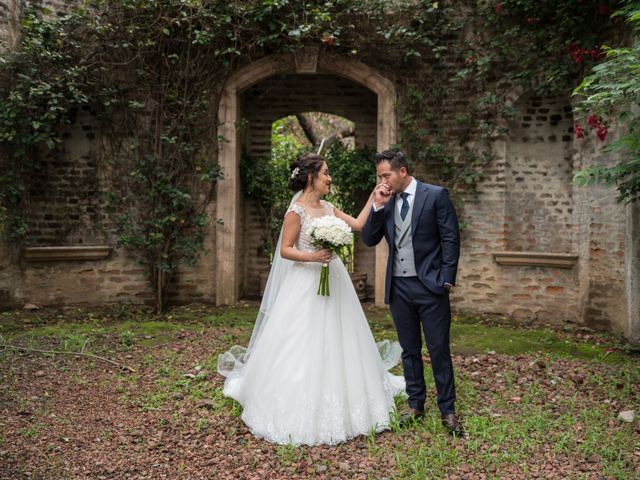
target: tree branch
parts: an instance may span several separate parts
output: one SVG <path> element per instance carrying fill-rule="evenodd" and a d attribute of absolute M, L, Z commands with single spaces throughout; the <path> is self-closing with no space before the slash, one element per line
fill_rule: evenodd
<path fill-rule="evenodd" d="M 310 115 L 300 113 L 295 115 L 305 135 L 311 144 L 316 148 L 320 147 L 322 144 L 322 150 L 327 151 L 336 140 L 342 141 L 345 138 L 355 136 L 355 127 L 347 127 L 331 122 L 332 126 L 336 129 L 335 132 L 326 138 L 322 136 L 322 130 L 314 118 Z"/>
<path fill-rule="evenodd" d="M 73 352 L 61 351 L 49 350 L 49 351 L 16 346 L 8 344 L 0 344 L 0 348 L 4 348 L 11 349 L 19 351 L 32 352 L 47 354 L 65 354 L 85 357 L 97 359 L 111 364 L 125 370 L 135 373 L 135 370 L 131 367 L 124 365 L 122 365 L 114 361 L 107 358 L 96 355 L 79 352 Z"/>
<path fill-rule="evenodd" d="M 301 113 L 295 115 L 305 135 L 311 144 L 315 147 L 319 147 L 322 141 L 322 137 L 319 133 L 320 128 L 312 118 L 308 115 Z"/>

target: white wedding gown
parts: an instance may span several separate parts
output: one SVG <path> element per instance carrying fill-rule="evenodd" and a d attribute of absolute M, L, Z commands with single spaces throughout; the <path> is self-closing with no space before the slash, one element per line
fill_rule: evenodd
<path fill-rule="evenodd" d="M 329 263 L 331 296 L 317 295 L 321 267 L 319 263 L 295 262 L 287 274 L 269 311 L 269 318 L 245 363 L 236 359 L 234 368 L 225 372 L 224 394 L 238 401 L 243 407 L 242 418 L 253 434 L 274 443 L 301 445 L 335 444 L 357 436 L 388 428 L 395 396 L 404 392 L 404 378 L 390 374 L 387 370 L 399 361 L 400 351 L 398 344 L 381 343 L 395 358 L 383 361 L 347 271 L 338 257 Z M 294 202 L 289 209 L 301 216 L 301 232 L 295 246 L 298 250 L 308 252 L 315 251 L 306 232 L 310 218 L 333 214 L 333 205 L 323 201 L 323 210 L 306 209 Z M 243 349 L 236 348 L 235 357 L 242 357 Z"/>

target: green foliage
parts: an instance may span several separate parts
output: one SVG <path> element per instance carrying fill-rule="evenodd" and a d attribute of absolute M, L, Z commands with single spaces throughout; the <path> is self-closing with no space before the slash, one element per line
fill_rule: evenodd
<path fill-rule="evenodd" d="M 492 159 L 490 143 L 504 133 L 499 120 L 512 117 L 513 111 L 506 103 L 516 87 L 540 94 L 568 94 L 583 69 L 597 59 L 597 51 L 607 28 L 609 11 L 606 2 L 577 0 L 561 2 L 540 2 L 536 0 L 475 0 L 467 2 L 421 2 L 404 36 L 405 41 L 422 51 L 422 57 L 435 65 L 427 77 L 408 74 L 400 100 L 401 141 L 410 157 L 427 167 L 432 180 L 450 185 L 454 190 L 473 188 L 481 178 L 484 166 Z M 451 123 L 452 105 L 456 105 L 457 115 Z M 451 70 L 444 69 L 444 64 L 458 66 Z M 430 45 L 431 52 L 423 51 L 425 45 Z M 444 76 L 447 71 L 453 72 L 448 79 Z M 451 131 L 455 132 L 453 142 Z"/>
<path fill-rule="evenodd" d="M 619 137 L 606 147 L 606 151 L 620 153 L 620 160 L 615 166 L 591 166 L 577 173 L 574 180 L 579 185 L 588 185 L 599 183 L 609 186 L 616 186 L 618 193 L 618 201 L 623 202 L 637 201 L 640 197 L 640 114 L 638 110 L 638 104 L 640 100 L 640 45 L 638 37 L 640 33 L 640 2 L 636 0 L 628 0 L 615 15 L 626 17 L 627 21 L 633 28 L 633 46 L 624 48 L 605 48 L 606 60 L 593 68 L 591 74 L 585 77 L 581 84 L 575 89 L 574 94 L 584 97 L 581 107 L 582 114 L 591 113 L 590 118 L 600 122 L 600 116 L 617 118 L 619 124 L 626 129 Z"/>
<path fill-rule="evenodd" d="M 376 183 L 375 168 L 375 163 L 373 158 L 374 150 L 368 147 L 352 149 L 347 148 L 341 142 L 335 142 L 324 156 L 330 168 L 330 173 L 332 180 L 332 191 L 329 200 L 335 205 L 346 213 L 352 216 L 357 216 Z"/>
<path fill-rule="evenodd" d="M 290 172 L 289 166 L 296 158 L 304 152 L 304 146 L 285 127 L 286 119 L 281 119 L 273 123 L 272 130 L 272 147 L 270 160 L 255 158 L 245 153 L 241 157 L 240 169 L 241 179 L 246 195 L 255 200 L 261 216 L 264 220 L 267 234 L 258 248 L 259 253 L 272 258 L 284 217 L 293 193 L 288 187 Z"/>
<path fill-rule="evenodd" d="M 130 330 L 125 330 L 120 332 L 119 339 L 119 343 L 122 349 L 127 350 L 133 346 L 135 342 L 135 333 Z"/>
<path fill-rule="evenodd" d="M 59 127 L 71 123 L 78 109 L 88 104 L 88 98 L 84 91 L 93 87 L 85 68 L 75 62 L 74 55 L 80 52 L 81 44 L 73 39 L 66 39 L 61 28 L 62 22 L 45 22 L 34 12 L 29 12 L 22 21 L 22 40 L 20 49 L 5 56 L 0 73 L 6 90 L 0 101 L 0 158 L 0 225 L 12 240 L 21 240 L 28 229 L 21 212 L 21 206 L 25 191 L 25 183 L 23 179 L 39 168 L 38 154 L 54 150 L 60 142 Z M 79 27 L 79 15 L 70 15 L 64 19 L 65 25 Z M 55 46 L 67 41 L 64 50 Z"/>

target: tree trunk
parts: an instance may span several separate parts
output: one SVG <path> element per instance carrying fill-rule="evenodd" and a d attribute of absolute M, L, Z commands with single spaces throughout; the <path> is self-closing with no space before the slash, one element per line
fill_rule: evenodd
<path fill-rule="evenodd" d="M 321 129 L 311 115 L 300 113 L 295 116 L 296 117 L 305 135 L 309 141 L 314 147 L 318 153 L 328 150 L 335 141 L 354 136 L 355 134 L 355 127 L 337 128 L 336 131 L 327 137 L 322 137 Z"/>

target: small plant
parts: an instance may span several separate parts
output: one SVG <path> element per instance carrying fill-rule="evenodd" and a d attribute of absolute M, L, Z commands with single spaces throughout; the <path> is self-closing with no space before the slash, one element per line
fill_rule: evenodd
<path fill-rule="evenodd" d="M 197 419 L 195 427 L 198 432 L 202 432 L 208 429 L 210 425 L 210 421 L 206 418 L 205 417 L 201 417 Z"/>
<path fill-rule="evenodd" d="M 276 454 L 280 463 L 283 465 L 288 465 L 299 462 L 305 457 L 305 452 L 303 448 L 294 445 L 290 443 L 285 445 L 278 445 L 276 449 Z"/>
<path fill-rule="evenodd" d="M 36 439 L 40 436 L 40 431 L 43 427 L 43 425 L 38 423 L 35 423 L 19 431 L 20 435 L 30 439 Z"/>
<path fill-rule="evenodd" d="M 135 341 L 135 333 L 130 330 L 125 330 L 120 333 L 119 338 L 119 344 L 122 349 L 128 350 L 134 345 Z"/>
<path fill-rule="evenodd" d="M 79 352 L 85 348 L 88 343 L 88 339 L 85 336 L 74 333 L 64 333 L 59 336 L 60 346 L 63 351 L 72 351 Z"/>

